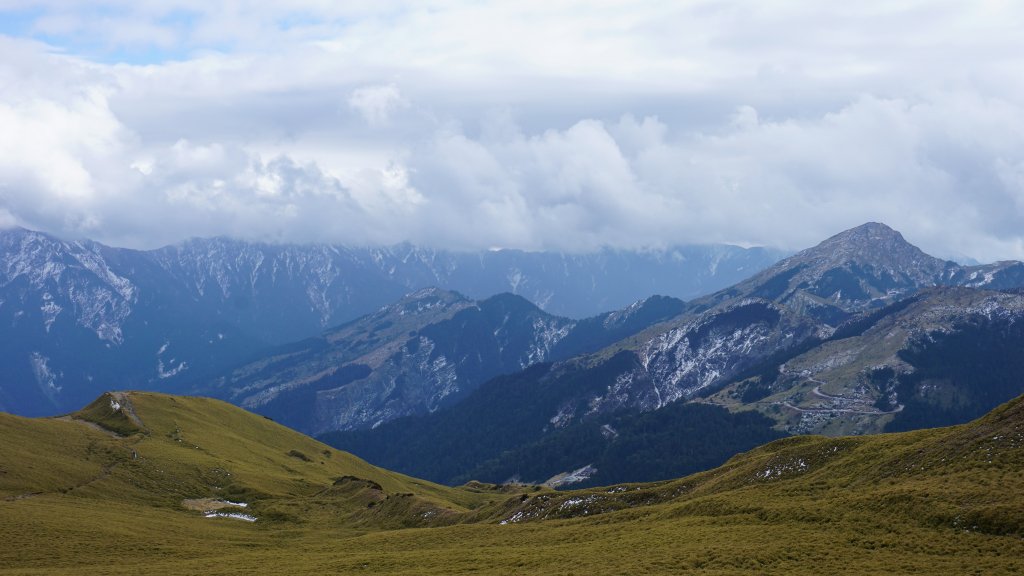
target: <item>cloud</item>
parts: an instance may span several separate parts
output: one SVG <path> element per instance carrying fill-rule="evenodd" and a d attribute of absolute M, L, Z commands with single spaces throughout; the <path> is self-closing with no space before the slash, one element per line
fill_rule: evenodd
<path fill-rule="evenodd" d="M 414 185 L 420 190 L 450 190 L 444 197 L 430 199 L 440 210 L 462 215 L 473 209 L 469 223 L 446 233 L 457 243 L 484 236 L 504 245 L 589 251 L 604 245 L 637 247 L 679 242 L 732 242 L 781 245 L 793 248 L 807 246 L 839 230 L 870 220 L 882 220 L 905 231 L 908 237 L 943 255 L 1014 253 L 1024 215 L 1024 189 L 1020 188 L 1024 153 L 1024 133 L 1007 133 L 1004 126 L 1024 126 L 1024 109 L 965 93 L 920 102 L 862 97 L 836 111 L 812 118 L 759 121 L 755 109 L 742 105 L 725 128 L 712 134 L 680 132 L 650 116 L 639 121 L 628 115 L 613 123 L 585 119 L 565 130 L 528 135 L 512 130 L 507 138 L 494 141 L 474 140 L 461 133 L 446 133 L 410 156 Z"/>
<path fill-rule="evenodd" d="M 370 126 L 380 126 L 388 123 L 393 112 L 397 109 L 407 107 L 408 103 L 403 99 L 397 86 L 393 84 L 362 87 L 351 92 L 348 102 L 349 107 L 360 113 Z"/>
<path fill-rule="evenodd" d="M 23 6 L 12 0 L 3 6 L 39 15 L 0 42 L 0 220 L 71 236 L 88 236 L 120 245 L 152 246 L 193 236 L 222 234 L 279 241 L 326 241 L 359 244 L 408 241 L 450 248 L 510 247 L 575 251 L 699 242 L 733 242 L 801 248 L 864 220 L 885 220 L 924 248 L 941 255 L 969 254 L 980 259 L 1024 257 L 1024 81 L 1020 74 L 1024 10 L 1011 3 L 869 2 L 838 8 L 785 2 L 583 3 L 325 3 L 312 0 L 269 4 L 107 0 L 77 4 L 44 0 Z"/>

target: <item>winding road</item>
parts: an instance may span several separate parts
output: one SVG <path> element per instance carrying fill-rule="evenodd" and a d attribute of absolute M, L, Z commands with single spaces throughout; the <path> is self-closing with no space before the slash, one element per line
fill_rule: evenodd
<path fill-rule="evenodd" d="M 863 410 L 847 408 L 803 408 L 795 406 L 788 401 L 783 401 L 782 404 L 788 408 L 803 413 L 842 413 L 872 415 L 882 415 L 900 413 L 905 407 L 901 404 L 897 405 L 892 411 L 884 411 L 876 409 L 872 410 Z M 842 396 L 836 396 L 825 393 L 820 390 L 821 385 L 825 385 L 827 383 L 812 377 L 808 377 L 807 381 L 817 385 L 811 390 L 814 395 L 827 400 L 835 401 L 858 402 L 858 400 Z"/>

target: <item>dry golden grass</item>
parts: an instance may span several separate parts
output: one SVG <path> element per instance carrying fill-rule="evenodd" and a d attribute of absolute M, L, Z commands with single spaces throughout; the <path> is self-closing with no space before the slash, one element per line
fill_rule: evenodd
<path fill-rule="evenodd" d="M 1024 402 L 1015 401 L 977 422 L 961 427 L 860 438 L 799 437 L 782 440 L 739 456 L 718 469 L 675 481 L 567 492 L 481 485 L 457 489 L 434 485 L 380 469 L 240 409 L 212 400 L 136 393 L 128 396 L 144 427 L 130 436 L 118 437 L 78 421 L 32 420 L 0 414 L 0 574 L 256 574 L 590 574 L 883 573 L 995 574 L 1024 571 L 1024 458 Z M 205 517 L 181 504 L 185 498 L 246 501 L 257 522 Z M 81 415 L 99 422 L 116 415 L 93 412 Z M 515 516 L 522 521 L 502 526 L 498 522 Z"/>

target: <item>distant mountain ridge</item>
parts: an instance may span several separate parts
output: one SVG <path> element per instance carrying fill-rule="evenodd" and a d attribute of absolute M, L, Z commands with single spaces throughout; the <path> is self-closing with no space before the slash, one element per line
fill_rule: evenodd
<path fill-rule="evenodd" d="M 479 472 L 484 480 L 502 481 L 518 468 L 532 470 L 532 481 L 582 469 L 599 462 L 640 471 L 641 467 L 615 455 L 619 439 L 610 429 L 647 430 L 649 445 L 662 429 L 679 428 L 674 418 L 694 418 L 693 411 L 675 410 L 675 416 L 644 418 L 650 413 L 691 400 L 716 403 L 738 413 L 755 407 L 785 432 L 870 432 L 884 429 L 898 406 L 906 406 L 900 429 L 963 422 L 1024 391 L 1024 349 L 1024 338 L 1016 327 L 1024 324 L 1019 294 L 992 292 L 981 287 L 1014 285 L 1019 264 L 1009 263 L 967 267 L 929 257 L 883 224 L 870 223 L 842 233 L 797 254 L 736 285 L 688 303 L 682 314 L 596 352 L 533 368 L 486 383 L 459 405 L 424 416 L 397 420 L 372 431 L 326 435 L 329 443 L 406 472 L 444 481 L 458 481 Z M 813 368 L 794 368 L 794 359 L 817 357 L 825 368 L 849 365 L 849 379 L 831 380 L 829 389 L 815 389 Z M 863 354 L 850 337 L 875 333 L 890 346 L 885 355 Z M 913 338 L 891 337 L 882 325 L 892 317 L 915 327 Z M 452 441 L 450 435 L 464 433 L 466 421 L 476 422 L 473 445 Z M 626 479 L 628 469 L 599 470 L 604 478 Z M 862 416 L 847 405 L 855 395 L 869 410 Z M 720 416 L 709 414 L 708 429 L 723 429 Z M 1000 357 L 1005 368 L 996 372 L 983 367 Z M 749 438 L 764 438 L 767 430 L 754 427 Z M 829 429 L 827 423 L 852 421 L 855 425 Z M 985 342 L 991 353 L 970 346 L 969 341 Z M 432 446 L 447 446 L 443 453 L 433 451 Z M 943 362 L 942 357 L 959 359 L 959 363 Z M 901 366 L 916 366 L 915 370 L 895 370 Z M 828 351 L 848 345 L 841 354 Z M 870 381 L 877 367 L 879 382 Z M 531 454 L 538 460 L 523 465 Z"/>
<path fill-rule="evenodd" d="M 759 363 L 811 342 L 829 338 L 840 325 L 859 314 L 878 309 L 930 287 L 950 285 L 963 278 L 973 278 L 975 288 L 981 283 L 975 271 L 992 283 L 1003 282 L 1015 272 L 1013 266 L 999 265 L 966 268 L 928 256 L 884 224 L 869 223 L 831 237 L 818 245 L 781 261 L 749 279 L 711 295 L 688 302 L 682 315 L 619 344 L 613 350 L 625 350 L 637 358 L 633 367 L 617 376 L 615 383 L 602 394 L 568 403 L 587 406 L 583 413 L 608 412 L 625 408 L 652 410 L 722 384 Z M 611 351 L 576 361 L 585 368 L 605 360 Z"/>
<path fill-rule="evenodd" d="M 499 251 L 456 253 L 404 245 L 378 248 L 359 248 L 325 245 L 272 245 L 219 238 L 191 240 L 178 245 L 147 251 L 114 248 L 90 241 L 67 241 L 15 227 L 0 232 L 0 409 L 30 415 L 50 414 L 75 408 L 108 387 L 123 387 L 180 391 L 252 356 L 258 350 L 319 334 L 323 329 L 369 314 L 414 291 L 433 286 L 456 290 L 472 298 L 486 298 L 505 291 L 524 296 L 550 313 L 584 318 L 623 307 L 656 293 L 689 297 L 727 285 L 774 262 L 781 255 L 773 250 L 724 246 L 691 246 L 644 252 L 606 251 L 585 255 Z"/>
<path fill-rule="evenodd" d="M 318 433 L 330 430 L 368 428 L 401 416 L 430 412 L 464 397 L 484 381 L 500 374 L 518 371 L 536 363 L 557 360 L 598 349 L 656 323 L 676 316 L 685 308 L 682 301 L 666 297 L 651 297 L 624 310 L 579 321 L 547 314 L 522 297 L 505 293 L 477 302 L 453 292 L 432 288 L 418 291 L 370 315 L 324 332 L 321 336 L 279 348 L 196 390 L 201 393 L 222 397 L 302 431 Z"/>

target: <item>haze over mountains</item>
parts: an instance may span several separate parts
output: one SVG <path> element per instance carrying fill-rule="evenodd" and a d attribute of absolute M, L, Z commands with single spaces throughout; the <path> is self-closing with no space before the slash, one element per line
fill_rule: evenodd
<path fill-rule="evenodd" d="M 580 257 L 519 253 L 448 254 L 405 247 L 361 251 L 327 246 L 269 246 L 215 239 L 146 252 L 115 249 L 88 242 L 64 242 L 22 229 L 5 232 L 4 333 L 8 375 L 0 385 L 3 406 L 27 413 L 52 412 L 117 384 L 217 396 L 250 408 L 390 468 L 440 482 L 524 480 L 591 483 L 668 478 L 716 465 L 731 455 L 787 433 L 865 433 L 963 422 L 1024 391 L 1024 365 L 1004 360 L 997 370 L 977 368 L 1001 357 L 1022 358 L 1024 297 L 1012 290 L 1024 282 L 1024 266 L 1016 261 L 966 267 L 926 255 L 884 224 L 869 223 L 841 233 L 716 292 L 687 301 L 651 296 L 627 307 L 580 320 L 553 314 L 510 292 L 476 300 L 435 286 L 397 297 L 417 285 L 475 278 L 471 291 L 492 282 L 523 292 L 525 286 L 550 291 L 546 306 L 577 297 L 576 306 L 612 299 L 604 285 L 640 290 L 698 267 L 706 276 L 690 283 L 729 278 L 770 252 L 723 247 L 690 248 L 691 257 L 617 253 Z M 326 330 L 321 327 L 362 307 L 377 311 Z M 576 266 L 591 271 L 588 287 L 565 281 L 580 276 Z M 637 271 L 660 260 L 662 273 L 649 276 Z"/>
<path fill-rule="evenodd" d="M 402 245 L 385 248 L 350 248 L 326 245 L 268 245 L 221 239 L 195 240 L 153 251 L 120 250 L 89 241 L 67 242 L 44 234 L 16 228 L 0 230 L 0 343 L 4 372 L 0 384 L 0 409 L 26 414 L 47 414 L 74 409 L 103 390 L 118 387 L 178 390 L 187 383 L 211 377 L 269 345 L 278 345 L 318 334 L 323 329 L 365 315 L 416 290 L 433 286 L 460 291 L 470 297 L 485 298 L 504 291 L 523 295 L 550 313 L 582 317 L 617 309 L 658 292 L 687 298 L 729 284 L 774 262 L 780 255 L 772 250 L 726 246 L 695 246 L 640 253 L 609 251 L 583 256 L 502 251 L 453 253 Z"/>

